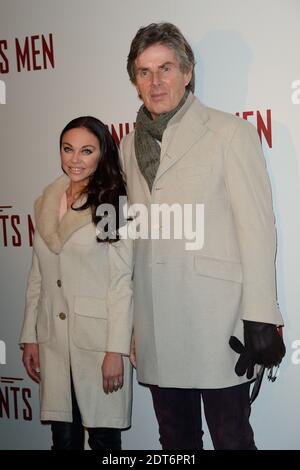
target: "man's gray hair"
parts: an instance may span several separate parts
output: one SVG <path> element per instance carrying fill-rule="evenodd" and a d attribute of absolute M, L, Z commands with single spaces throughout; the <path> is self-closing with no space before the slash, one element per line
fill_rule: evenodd
<path fill-rule="evenodd" d="M 127 61 L 127 69 L 130 79 L 133 84 L 136 84 L 136 71 L 135 62 L 138 56 L 147 48 L 155 44 L 161 44 L 168 47 L 174 51 L 179 62 L 181 71 L 186 74 L 192 69 L 192 77 L 186 88 L 194 93 L 195 85 L 195 75 L 194 71 L 195 61 L 193 52 L 191 47 L 177 27 L 173 24 L 163 22 L 165 23 L 152 23 L 145 27 L 140 28 L 132 41 Z"/>

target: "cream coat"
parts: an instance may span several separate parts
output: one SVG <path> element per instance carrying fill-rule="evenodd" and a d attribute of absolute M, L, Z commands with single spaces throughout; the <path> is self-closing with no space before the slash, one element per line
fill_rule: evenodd
<path fill-rule="evenodd" d="M 276 237 L 269 181 L 259 139 L 255 128 L 240 118 L 203 106 L 191 93 L 185 104 L 169 123 L 162 140 L 160 165 L 150 194 L 147 184 L 138 167 L 134 147 L 134 132 L 125 137 L 121 144 L 122 159 L 127 181 L 130 203 L 157 204 L 204 204 L 204 245 L 202 249 L 191 251 L 185 249 L 186 240 L 137 240 L 135 245 L 134 308 L 134 328 L 136 340 L 137 374 L 140 382 L 166 387 L 193 388 L 223 388 L 236 385 L 246 381 L 245 377 L 239 378 L 233 371 L 238 357 L 230 348 L 228 342 L 232 333 L 243 339 L 243 319 L 278 324 L 283 323 L 276 301 L 275 268 Z M 160 232 L 165 228 L 160 224 Z"/>
<path fill-rule="evenodd" d="M 124 357 L 124 385 L 122 389 L 107 395 L 103 392 L 101 366 L 106 351 L 129 354 L 132 325 L 132 246 L 130 241 L 122 240 L 112 245 L 96 243 L 96 232 L 89 210 L 75 212 L 70 208 L 59 223 L 59 209 L 62 196 L 69 184 L 69 177 L 62 176 L 47 188 L 36 203 L 36 231 L 34 241 L 32 267 L 28 279 L 26 313 L 19 343 L 39 343 L 41 377 L 40 391 L 41 405 L 41 420 L 72 421 L 70 378 L 71 368 L 75 391 L 82 417 L 83 424 L 88 427 L 111 427 L 124 428 L 130 426 L 132 391 L 132 372 L 128 357 Z"/>

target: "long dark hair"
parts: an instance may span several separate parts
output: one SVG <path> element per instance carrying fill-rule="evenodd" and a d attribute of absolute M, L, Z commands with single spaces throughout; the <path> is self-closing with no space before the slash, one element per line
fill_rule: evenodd
<path fill-rule="evenodd" d="M 116 242 L 119 238 L 118 231 L 119 227 L 119 212 L 123 210 L 119 206 L 119 196 L 126 196 L 126 188 L 120 164 L 118 148 L 106 125 L 97 118 L 90 116 L 83 116 L 74 119 L 68 123 L 62 131 L 60 137 L 60 150 L 61 148 L 64 134 L 71 129 L 80 128 L 84 128 L 91 132 L 98 139 L 100 150 L 100 158 L 96 170 L 90 177 L 89 182 L 81 194 L 86 194 L 87 198 L 85 203 L 81 207 L 77 208 L 71 207 L 75 210 L 84 210 L 90 208 L 92 215 L 92 219 L 95 225 L 103 219 L 103 215 L 96 216 L 97 207 L 102 204 L 109 204 L 114 207 L 116 215 L 116 232 L 107 234 L 106 238 L 97 236 L 97 242 Z"/>

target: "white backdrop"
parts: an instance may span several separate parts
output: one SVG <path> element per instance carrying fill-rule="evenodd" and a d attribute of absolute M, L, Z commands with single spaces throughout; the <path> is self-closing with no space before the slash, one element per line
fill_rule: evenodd
<path fill-rule="evenodd" d="M 262 140 L 272 185 L 278 232 L 277 274 L 279 303 L 285 319 L 284 335 L 287 347 L 287 354 L 275 385 L 264 381 L 260 396 L 253 407 L 252 420 L 258 447 L 262 449 L 300 449 L 300 413 L 299 400 L 300 378 L 300 338 L 298 266 L 300 262 L 299 186 L 300 142 L 299 98 L 300 76 L 299 52 L 300 36 L 299 22 L 300 4 L 298 0 L 151 0 L 50 0 L 0 0 L 0 126 L 1 183 L 0 188 L 0 257 L 1 298 L 0 337 L 0 449 L 46 449 L 50 447 L 50 427 L 39 424 L 38 387 L 25 376 L 17 343 L 23 314 L 26 279 L 31 257 L 29 217 L 32 213 L 33 202 L 45 186 L 60 174 L 58 139 L 60 131 L 69 120 L 83 114 L 94 115 L 116 129 L 131 130 L 140 104 L 126 73 L 126 60 L 131 40 L 140 26 L 159 21 L 173 22 L 180 28 L 193 47 L 196 58 L 196 94 L 205 104 L 233 113 L 250 112 L 248 119 L 256 125 L 259 113 L 268 131 Z M 123 449 L 159 449 L 157 428 L 149 393 L 143 386 L 135 385 L 132 429 L 123 433 Z M 207 431 L 205 437 L 206 448 L 212 448 Z M 267 123 L 267 109 L 270 119 Z"/>

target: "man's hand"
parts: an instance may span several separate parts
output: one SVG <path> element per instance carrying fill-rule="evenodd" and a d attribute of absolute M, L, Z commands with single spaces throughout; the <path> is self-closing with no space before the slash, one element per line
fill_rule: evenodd
<path fill-rule="evenodd" d="M 232 349 L 240 355 L 236 365 L 235 371 L 239 377 L 247 373 L 247 378 L 250 379 L 253 375 L 255 364 L 259 364 L 268 368 L 279 365 L 285 354 L 285 347 L 282 338 L 275 325 L 261 322 L 248 321 L 244 320 L 244 338 L 245 346 L 235 337 L 231 336 L 229 343 Z"/>
<path fill-rule="evenodd" d="M 255 362 L 251 356 L 251 354 L 246 350 L 245 346 L 241 343 L 239 339 L 231 335 L 229 342 L 230 347 L 237 353 L 241 355 L 240 356 L 237 362 L 235 367 L 235 371 L 238 376 L 242 376 L 246 373 L 247 378 L 250 379 L 253 377 L 254 371 Z"/>
<path fill-rule="evenodd" d="M 124 368 L 122 355 L 120 353 L 108 352 L 105 355 L 102 365 L 103 389 L 106 394 L 111 393 L 118 390 L 122 388 L 123 384 Z"/>
<path fill-rule="evenodd" d="M 245 347 L 251 354 L 256 363 L 264 366 L 268 368 L 279 365 L 285 354 L 285 346 L 282 338 L 278 331 L 276 325 L 266 323 L 251 321 L 244 321 L 244 329 Z"/>
<path fill-rule="evenodd" d="M 38 344 L 34 343 L 24 343 L 23 355 L 22 360 L 27 373 L 31 379 L 38 383 L 40 382 L 40 372 L 39 351 Z"/>

